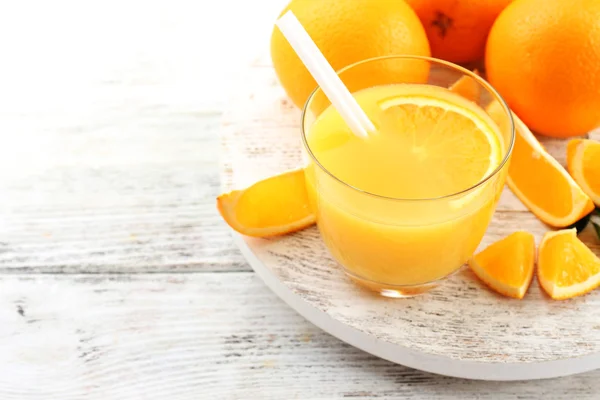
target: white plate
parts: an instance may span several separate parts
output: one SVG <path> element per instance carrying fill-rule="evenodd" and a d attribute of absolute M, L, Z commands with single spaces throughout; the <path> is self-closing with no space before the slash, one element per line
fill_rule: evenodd
<path fill-rule="evenodd" d="M 372 354 L 406 366 L 444 375 L 474 379 L 497 380 L 514 380 L 548 378 L 583 372 L 600 367 L 600 290 L 568 301 L 553 301 L 543 294 L 535 280 L 524 300 L 519 301 L 497 295 L 486 288 L 466 269 L 449 279 L 440 287 L 426 294 L 410 299 L 387 299 L 376 296 L 358 287 L 347 278 L 326 250 L 316 228 L 312 227 L 298 233 L 274 239 L 251 239 L 234 234 L 235 239 L 247 260 L 264 282 L 289 305 L 315 325 L 346 342 Z M 260 179 L 300 165 L 300 112 L 286 98 L 276 79 L 267 57 L 263 57 L 249 68 L 240 83 L 237 94 L 223 120 L 222 138 L 223 148 L 222 170 L 223 190 L 244 187 Z M 529 212 L 506 188 L 493 221 L 481 244 L 480 249 L 519 228 L 534 233 L 537 243 L 548 228 Z M 564 140 L 544 140 L 546 146 L 563 164 L 565 159 Z M 580 236 L 599 255 L 600 244 L 590 229 Z"/>

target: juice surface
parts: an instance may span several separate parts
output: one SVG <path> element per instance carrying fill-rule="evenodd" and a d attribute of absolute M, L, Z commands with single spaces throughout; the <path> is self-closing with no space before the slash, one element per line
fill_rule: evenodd
<path fill-rule="evenodd" d="M 323 112 L 312 127 L 308 136 L 309 147 L 323 166 L 341 180 L 359 189 L 382 196 L 397 198 L 430 198 L 453 194 L 477 184 L 485 173 L 488 166 L 473 166 L 480 160 L 482 164 L 491 157 L 494 169 L 501 161 L 501 144 L 494 124 L 483 110 L 473 103 L 443 88 L 429 85 L 398 84 L 369 88 L 355 93 L 355 98 L 376 126 L 377 131 L 366 139 L 353 135 L 336 110 L 331 107 Z M 477 118 L 481 128 L 468 117 Z M 456 108 L 469 116 L 457 114 Z M 488 131 L 482 134 L 480 128 Z M 422 107 L 430 102 L 431 106 Z"/>
<path fill-rule="evenodd" d="M 310 128 L 307 137 L 308 146 L 321 165 L 344 184 L 333 178 L 312 162 L 307 168 L 307 182 L 323 238 L 332 253 L 351 275 L 384 285 L 416 285 L 440 279 L 463 265 L 476 249 L 489 223 L 506 174 L 497 174 L 483 185 L 464 194 L 444 197 L 469 189 L 494 172 L 500 163 L 504 152 L 504 145 L 497 127 L 484 111 L 475 104 L 443 88 L 422 84 L 398 84 L 368 88 L 353 95 L 378 129 L 366 139 L 353 135 L 336 110 L 330 107 L 321 114 Z"/>

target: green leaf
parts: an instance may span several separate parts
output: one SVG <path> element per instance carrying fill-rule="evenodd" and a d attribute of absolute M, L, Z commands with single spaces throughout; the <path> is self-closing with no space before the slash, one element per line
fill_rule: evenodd
<path fill-rule="evenodd" d="M 590 215 L 590 221 L 595 230 L 596 234 L 600 240 L 600 208 L 596 208 Z"/>
<path fill-rule="evenodd" d="M 590 213 L 579 220 L 573 224 L 565 228 L 566 229 L 570 229 L 575 228 L 577 232 L 577 234 L 581 233 L 587 226 L 589 224 L 592 214 L 593 213 Z"/>

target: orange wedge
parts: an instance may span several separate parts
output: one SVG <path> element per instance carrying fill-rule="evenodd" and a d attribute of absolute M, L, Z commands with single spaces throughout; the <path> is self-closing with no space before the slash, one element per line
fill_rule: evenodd
<path fill-rule="evenodd" d="M 483 87 L 470 76 L 468 75 L 464 75 L 460 78 L 449 87 L 449 90 L 455 93 L 460 95 L 465 98 L 474 102 L 478 102 L 480 98 L 481 94 L 481 88 Z M 479 76 L 479 72 L 476 68 L 473 72 L 474 74 Z"/>
<path fill-rule="evenodd" d="M 557 300 L 566 299 L 584 294 L 594 289 L 600 285 L 600 259 L 582 242 L 577 237 L 575 229 L 567 229 L 563 230 L 547 232 L 544 237 L 539 247 L 537 276 L 541 286 L 550 297 Z"/>
<path fill-rule="evenodd" d="M 522 299 L 530 286 L 534 271 L 535 243 L 533 235 L 523 231 L 518 231 L 492 244 L 469 260 L 469 266 L 478 278 L 495 291 L 505 296 Z"/>
<path fill-rule="evenodd" d="M 600 206 L 600 143 L 592 140 L 576 139 L 569 141 L 567 148 L 567 166 L 570 174 L 583 190 L 592 200 L 596 205 Z"/>
<path fill-rule="evenodd" d="M 508 174 L 507 183 L 510 188 L 521 201 L 541 220 L 551 226 L 562 228 L 573 224 L 594 209 L 594 205 L 591 199 L 579 186 L 568 173 L 543 147 L 523 122 L 513 113 L 516 131 L 516 137 Z M 488 112 L 493 119 L 500 121 L 495 117 L 503 114 L 499 103 L 493 102 L 488 108 Z"/>
<path fill-rule="evenodd" d="M 305 184 L 304 170 L 294 170 L 258 182 L 244 190 L 237 190 L 221 195 L 217 198 L 217 207 L 221 215 L 231 228 L 244 235 L 258 237 L 265 237 L 283 234 L 299 230 L 315 223 L 315 216 L 311 211 Z"/>

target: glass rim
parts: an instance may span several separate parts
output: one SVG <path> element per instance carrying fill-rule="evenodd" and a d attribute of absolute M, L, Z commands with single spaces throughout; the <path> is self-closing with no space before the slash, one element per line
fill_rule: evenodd
<path fill-rule="evenodd" d="M 475 184 L 467 188 L 454 193 L 444 195 L 435 197 L 423 198 L 408 198 L 392 197 L 381 195 L 364 190 L 350 184 L 339 178 L 321 164 L 310 148 L 307 141 L 307 133 L 305 127 L 305 122 L 309 106 L 315 95 L 320 89 L 319 85 L 311 92 L 302 109 L 301 120 L 302 142 L 308 154 L 318 167 L 336 181 L 352 190 L 368 196 L 384 200 L 392 201 L 413 202 L 442 200 L 465 195 L 483 185 L 500 172 L 509 160 L 513 150 L 516 137 L 514 120 L 511 111 L 504 99 L 493 86 L 480 76 L 461 66 L 447 61 L 431 57 L 412 55 L 386 55 L 365 59 L 348 65 L 335 72 L 338 75 L 354 67 L 371 62 L 379 61 L 387 59 L 419 60 L 441 65 L 460 72 L 472 78 L 491 93 L 498 100 L 509 120 L 510 136 L 510 143 L 502 160 L 494 170 L 485 176 Z"/>

